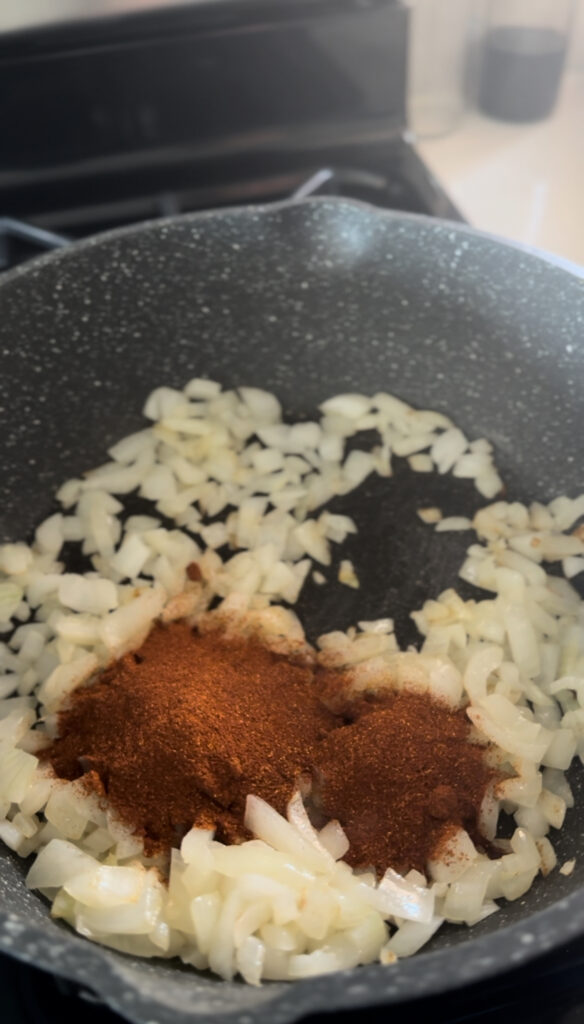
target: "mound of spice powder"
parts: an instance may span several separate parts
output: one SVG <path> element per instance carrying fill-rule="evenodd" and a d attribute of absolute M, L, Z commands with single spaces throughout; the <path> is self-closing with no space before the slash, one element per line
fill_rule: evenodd
<path fill-rule="evenodd" d="M 76 690 L 59 716 L 59 736 L 42 755 L 62 779 L 82 779 L 87 789 L 98 793 L 142 840 L 149 855 L 176 846 L 192 826 L 215 828 L 217 839 L 234 843 L 250 837 L 243 824 L 246 795 L 254 793 L 283 813 L 301 775 L 313 776 L 316 801 L 328 817 L 339 819 L 351 844 L 346 859 L 354 866 L 422 870 L 449 828 L 462 824 L 479 843 L 478 809 L 493 774 L 485 762 L 483 749 L 469 742 L 470 725 L 463 710 L 454 712 L 425 695 L 403 692 L 337 704 L 333 713 L 319 696 L 342 684 L 342 677 L 306 666 L 272 652 L 253 639 L 229 639 L 219 632 L 200 634 L 183 623 L 155 626 L 143 646 L 106 669 L 93 684 Z"/>
<path fill-rule="evenodd" d="M 450 836 L 454 825 L 463 825 L 477 845 L 490 849 L 482 839 L 478 827 L 478 812 L 488 783 L 494 775 L 485 764 L 484 749 L 468 742 L 469 722 L 464 710 L 454 712 L 423 694 L 401 691 L 377 698 L 373 703 L 363 700 L 354 703 L 344 712 L 353 719 L 350 723 L 331 732 L 318 746 L 316 761 L 324 782 L 318 793 L 319 803 L 327 818 L 338 818 L 344 823 L 351 846 L 347 859 L 354 865 L 375 865 L 378 872 L 389 866 L 405 874 L 412 867 L 424 873 L 427 861 Z"/>

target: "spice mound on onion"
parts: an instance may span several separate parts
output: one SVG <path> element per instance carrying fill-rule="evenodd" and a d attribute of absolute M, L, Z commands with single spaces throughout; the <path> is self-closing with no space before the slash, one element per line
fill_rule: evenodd
<path fill-rule="evenodd" d="M 140 650 L 123 656 L 88 686 L 76 689 L 58 718 L 58 736 L 41 755 L 60 779 L 77 780 L 104 799 L 142 842 L 147 857 L 177 847 L 191 827 L 213 829 L 217 840 L 229 843 L 251 838 L 244 826 L 245 800 L 250 792 L 284 814 L 301 777 L 310 784 L 311 805 L 323 821 L 339 820 L 348 840 L 347 863 L 382 874 L 388 866 L 405 873 L 413 868 L 422 872 L 446 834 L 454 827 L 465 828 L 479 847 L 485 843 L 477 823 L 485 793 L 496 774 L 486 763 L 483 749 L 469 742 L 471 725 L 463 710 L 454 711 L 428 695 L 384 689 L 376 697 L 348 694 L 342 674 L 317 667 L 307 651 L 302 660 L 275 653 L 257 640 L 210 629 L 211 613 L 203 633 L 183 622 L 155 626 Z M 328 710 L 321 696 L 336 686 L 336 711 Z"/>

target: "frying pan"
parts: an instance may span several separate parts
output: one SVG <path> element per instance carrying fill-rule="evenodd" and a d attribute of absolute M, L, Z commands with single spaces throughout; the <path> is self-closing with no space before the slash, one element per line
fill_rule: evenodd
<path fill-rule="evenodd" d="M 464 227 L 415 216 L 389 213 L 344 200 L 315 199 L 300 203 L 226 210 L 180 217 L 97 236 L 11 272 L 0 282 L 0 451 L 0 540 L 23 539 L 52 508 L 51 497 L 59 483 L 102 461 L 108 445 L 139 427 L 144 396 L 161 382 L 179 387 L 194 375 L 210 376 L 231 387 L 246 383 L 276 391 L 289 415 L 310 417 L 323 398 L 343 391 L 390 391 L 416 405 L 448 412 L 469 436 L 491 438 L 510 499 L 546 501 L 561 493 L 577 494 L 584 485 L 581 432 L 584 408 L 584 287 L 579 279 L 548 261 Z M 576 869 L 568 879 L 556 872 L 473 929 L 444 928 L 421 954 L 390 967 L 373 965 L 289 985 L 270 982 L 258 989 L 219 980 L 169 962 L 141 961 L 93 945 L 50 918 L 42 898 L 24 889 L 20 859 L 2 849 L 0 883 L 0 950 L 90 987 L 111 1007 L 135 1022 L 208 1021 L 283 1024 L 309 1012 L 396 1002 L 445 991 L 511 968 L 584 932 L 584 797 L 581 773 L 572 772 L 577 803 L 556 843 L 559 861 L 576 856 Z M 419 506 L 437 504 L 447 513 L 471 514 L 479 503 L 470 483 L 408 473 L 399 464 L 392 480 L 370 479 L 355 493 L 334 503 L 355 517 L 360 533 L 343 545 L 343 557 L 353 558 L 362 590 L 307 584 L 298 609 L 310 637 L 373 616 L 394 615 L 402 644 L 415 639 L 407 612 L 454 582 L 468 537 L 449 533 L 437 538 L 414 514 Z"/>

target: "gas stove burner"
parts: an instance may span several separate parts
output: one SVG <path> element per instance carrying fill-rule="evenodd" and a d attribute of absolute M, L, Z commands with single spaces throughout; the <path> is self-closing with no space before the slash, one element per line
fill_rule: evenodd
<path fill-rule="evenodd" d="M 387 178 L 370 172 L 347 168 L 341 170 L 328 168 L 323 168 L 314 173 L 301 185 L 294 192 L 291 199 L 298 201 L 314 195 L 350 195 L 353 189 L 366 189 L 381 196 L 388 193 L 389 185 Z"/>
<path fill-rule="evenodd" d="M 216 206 L 245 204 L 251 202 L 298 201 L 316 195 L 337 196 L 365 201 L 384 208 L 401 209 L 438 215 L 455 220 L 461 220 L 459 213 L 429 176 L 421 161 L 404 139 L 391 151 L 384 154 L 387 173 L 375 170 L 376 159 L 370 158 L 363 167 L 349 166 L 326 166 L 314 171 L 290 173 L 193 191 L 175 190 L 82 208 L 73 205 L 67 210 L 34 216 L 31 222 L 10 217 L 0 217 L 0 270 L 6 269 L 44 251 L 66 245 L 74 238 L 145 219 L 169 216 Z M 47 229 L 46 224 L 66 227 L 69 235 Z M 375 158 L 384 164 L 377 153 Z M 369 155 L 363 151 L 364 160 Z"/>
<path fill-rule="evenodd" d="M 0 270 L 5 269 L 41 251 L 51 250 L 68 244 L 68 239 L 55 233 L 10 217 L 0 217 Z"/>

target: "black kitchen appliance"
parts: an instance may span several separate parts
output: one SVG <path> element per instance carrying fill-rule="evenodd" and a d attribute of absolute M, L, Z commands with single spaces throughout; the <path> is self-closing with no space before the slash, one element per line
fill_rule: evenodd
<path fill-rule="evenodd" d="M 422 162 L 406 132 L 405 117 L 408 10 L 396 0 L 194 0 L 190 3 L 48 26 L 0 35 L 0 103 L 3 141 L 0 162 L 0 214 L 70 238 L 163 215 L 220 206 L 287 198 L 311 181 L 310 189 L 368 200 L 387 207 L 458 219 L 457 211 Z M 0 256 L 5 266 L 52 242 L 48 236 L 27 239 L 23 226 L 0 221 L 5 240 Z"/>

